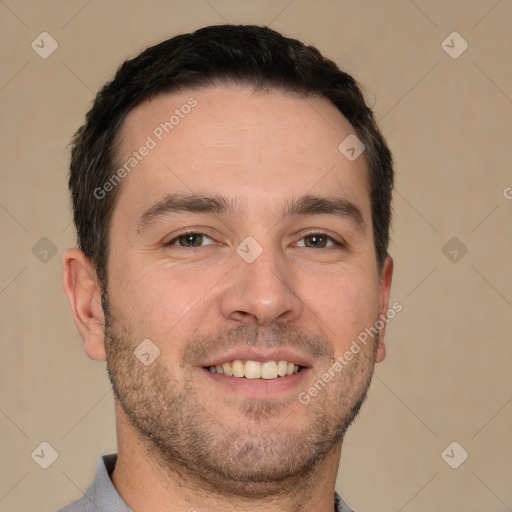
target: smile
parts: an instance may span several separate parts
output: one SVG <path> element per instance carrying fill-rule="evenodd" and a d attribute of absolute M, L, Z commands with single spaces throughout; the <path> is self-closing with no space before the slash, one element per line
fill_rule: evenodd
<path fill-rule="evenodd" d="M 299 372 L 303 368 L 291 362 L 282 360 L 278 361 L 268 361 L 262 362 L 250 360 L 236 360 L 227 362 L 213 366 L 208 366 L 207 369 L 212 373 L 223 374 L 230 377 L 234 377 L 250 379 L 264 379 L 269 380 L 294 374 Z"/>

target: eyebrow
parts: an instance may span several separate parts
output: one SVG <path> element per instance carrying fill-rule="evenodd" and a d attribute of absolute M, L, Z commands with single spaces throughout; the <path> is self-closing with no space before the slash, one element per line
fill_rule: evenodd
<path fill-rule="evenodd" d="M 361 210 L 356 204 L 342 197 L 324 197 L 309 195 L 303 195 L 286 203 L 285 210 L 281 218 L 296 215 L 302 216 L 311 215 L 320 215 L 324 214 L 342 217 L 347 219 L 354 223 L 358 229 L 364 232 L 366 229 L 364 218 Z"/>
<path fill-rule="evenodd" d="M 187 212 L 194 213 L 210 213 L 228 215 L 233 216 L 237 208 L 236 203 L 233 199 L 221 196 L 206 196 L 194 194 L 169 194 L 148 209 L 140 218 L 137 224 L 137 232 L 140 232 L 159 219 L 170 214 Z"/>
<path fill-rule="evenodd" d="M 240 216 L 239 202 L 235 198 L 215 195 L 181 194 L 169 194 L 145 211 L 137 222 L 137 232 L 141 232 L 160 219 L 173 213 L 211 213 L 219 215 Z M 360 208 L 352 202 L 342 197 L 321 197 L 307 194 L 287 201 L 284 208 L 278 217 L 279 221 L 288 216 L 327 215 L 337 216 L 348 219 L 363 233 L 367 228 Z"/>

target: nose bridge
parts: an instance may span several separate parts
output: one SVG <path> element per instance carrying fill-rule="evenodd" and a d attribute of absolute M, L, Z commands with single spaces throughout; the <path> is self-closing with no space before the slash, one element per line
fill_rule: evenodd
<path fill-rule="evenodd" d="M 224 296 L 222 305 L 224 316 L 240 321 L 249 321 L 264 324 L 270 323 L 281 317 L 290 320 L 300 315 L 302 310 L 302 304 L 293 289 L 293 271 L 279 248 L 268 244 L 256 247 L 254 239 L 241 244 L 236 251 L 240 259 L 238 266 L 232 274 L 232 280 Z M 245 256 L 252 252 L 251 257 Z"/>

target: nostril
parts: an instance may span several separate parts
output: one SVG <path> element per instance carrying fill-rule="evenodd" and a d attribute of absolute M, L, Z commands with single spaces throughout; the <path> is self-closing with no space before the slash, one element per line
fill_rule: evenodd
<path fill-rule="evenodd" d="M 233 320 L 241 322 L 246 322 L 244 323 L 252 322 L 256 323 L 257 322 L 257 318 L 252 314 L 244 311 L 234 311 L 231 316 Z"/>

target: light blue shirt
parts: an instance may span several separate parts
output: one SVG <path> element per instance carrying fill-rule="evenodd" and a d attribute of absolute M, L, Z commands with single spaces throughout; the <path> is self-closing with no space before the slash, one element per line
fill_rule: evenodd
<path fill-rule="evenodd" d="M 115 466 L 117 458 L 117 453 L 101 456 L 98 461 L 95 479 L 92 483 L 86 490 L 81 498 L 60 509 L 58 512 L 132 512 L 118 493 L 111 480 L 110 476 Z M 334 512 L 354 512 L 342 499 L 336 492 L 334 498 Z"/>

